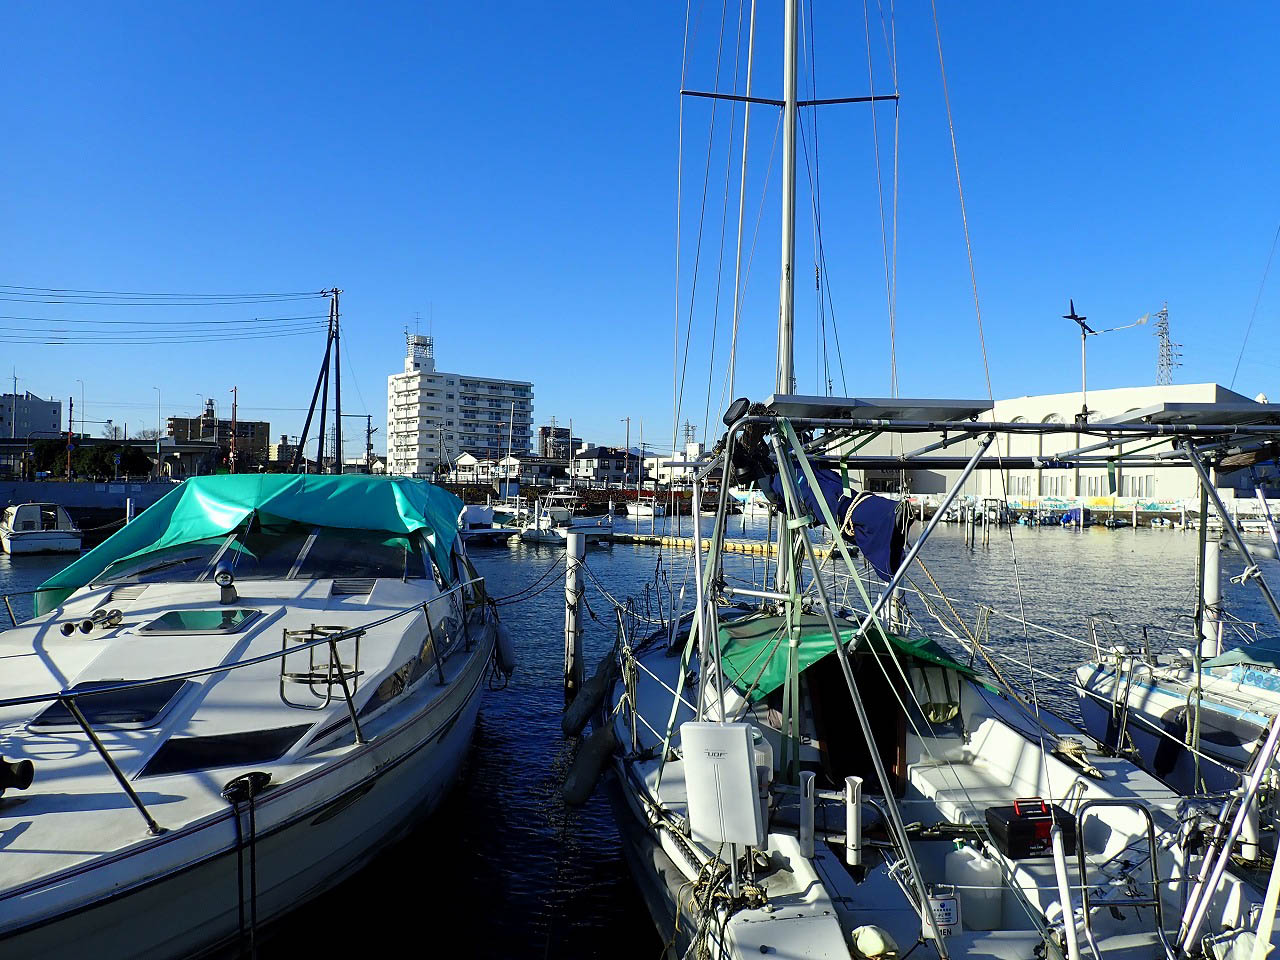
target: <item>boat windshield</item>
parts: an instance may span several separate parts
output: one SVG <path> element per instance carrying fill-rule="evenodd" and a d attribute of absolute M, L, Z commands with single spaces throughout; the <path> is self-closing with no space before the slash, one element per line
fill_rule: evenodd
<path fill-rule="evenodd" d="M 419 534 L 404 536 L 378 531 L 317 527 L 285 521 L 275 522 L 254 517 L 232 534 L 120 560 L 107 567 L 96 583 L 192 582 L 211 579 L 219 563 L 228 564 L 237 580 L 275 579 L 380 578 L 413 579 L 427 577 L 429 561 Z"/>

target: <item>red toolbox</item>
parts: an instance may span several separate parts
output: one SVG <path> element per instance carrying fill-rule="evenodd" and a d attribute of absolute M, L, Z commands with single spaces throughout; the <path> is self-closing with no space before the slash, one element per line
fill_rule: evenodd
<path fill-rule="evenodd" d="M 1050 829 L 1055 820 L 1060 827 L 1065 851 L 1070 852 L 1076 845 L 1076 818 L 1060 806 L 1046 803 L 1042 798 L 1017 798 L 1011 805 L 986 808 L 985 818 L 995 844 L 1002 854 L 1012 859 L 1020 859 L 1052 856 Z"/>

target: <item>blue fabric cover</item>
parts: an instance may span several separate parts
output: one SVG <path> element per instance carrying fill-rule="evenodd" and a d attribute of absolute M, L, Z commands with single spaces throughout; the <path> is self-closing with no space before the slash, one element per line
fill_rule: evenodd
<path fill-rule="evenodd" d="M 858 499 L 853 507 L 852 522 L 855 544 L 882 580 L 889 581 L 901 562 L 905 544 L 905 530 L 899 529 L 896 520 L 897 502 L 883 497 L 867 494 Z M 844 495 L 842 479 L 834 470 L 817 469 L 813 472 L 819 488 L 816 495 L 802 472 L 798 471 L 797 482 L 800 498 L 817 523 L 825 525 L 824 516 L 817 498 L 822 496 L 838 523 L 844 523 L 844 517 L 856 500 Z M 762 491 L 774 504 L 784 504 L 781 479 L 776 473 L 759 480 Z"/>

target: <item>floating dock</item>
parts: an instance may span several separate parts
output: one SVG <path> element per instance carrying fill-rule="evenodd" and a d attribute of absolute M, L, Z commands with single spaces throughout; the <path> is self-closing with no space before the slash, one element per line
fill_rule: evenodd
<path fill-rule="evenodd" d="M 693 550 L 695 541 L 693 537 L 615 532 L 601 538 L 606 542 L 636 545 L 666 547 L 679 550 Z M 771 557 L 776 556 L 776 543 L 760 540 L 740 540 L 726 539 L 723 544 L 724 553 Z M 815 554 L 820 557 L 825 556 L 831 549 L 830 544 L 814 543 Z M 713 541 L 705 536 L 702 540 L 702 549 L 704 553 L 709 552 Z"/>

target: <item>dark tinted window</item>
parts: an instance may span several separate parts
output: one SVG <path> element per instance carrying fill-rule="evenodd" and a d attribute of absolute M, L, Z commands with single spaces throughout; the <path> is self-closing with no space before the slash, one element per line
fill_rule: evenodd
<path fill-rule="evenodd" d="M 186 684 L 184 680 L 174 680 L 105 693 L 78 697 L 75 702 L 91 726 L 128 725 L 146 726 L 151 724 L 176 697 Z M 29 726 L 77 726 L 76 720 L 61 702 L 49 706 L 31 722 Z M 104 687 L 115 686 L 125 681 L 119 680 L 82 682 L 73 686 L 70 692 L 82 692 Z"/>
<path fill-rule="evenodd" d="M 422 578 L 425 572 L 424 560 L 420 547 L 420 539 L 416 536 L 407 538 L 378 532 L 325 528 L 317 537 L 302 563 L 297 576 L 304 578 L 355 577 L 380 578 Z"/>
<path fill-rule="evenodd" d="M 259 516 L 251 521 L 247 534 L 242 532 L 223 559 L 229 561 L 236 579 L 284 579 L 288 577 L 315 527 L 288 522 L 263 522 Z"/>
<path fill-rule="evenodd" d="M 210 562 L 226 540 L 225 535 L 197 542 L 150 552 L 143 556 L 118 561 L 109 565 L 95 581 L 99 583 L 118 582 L 187 582 L 199 579 L 206 571 Z"/>

